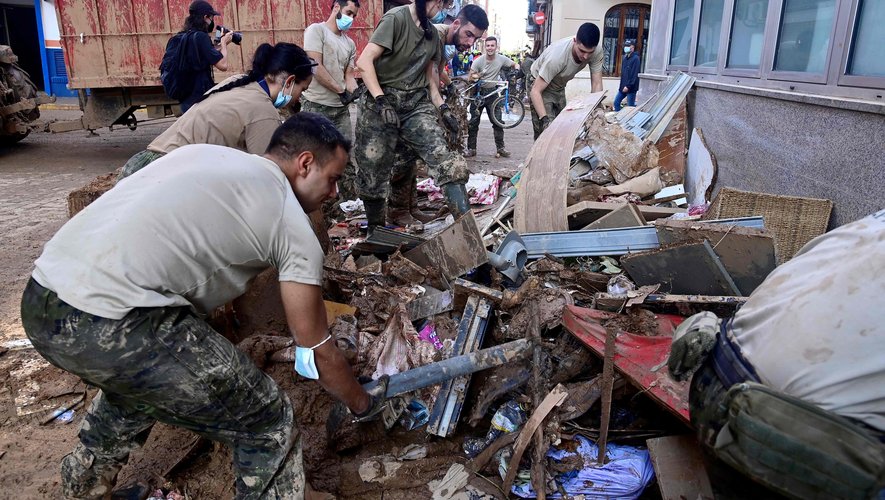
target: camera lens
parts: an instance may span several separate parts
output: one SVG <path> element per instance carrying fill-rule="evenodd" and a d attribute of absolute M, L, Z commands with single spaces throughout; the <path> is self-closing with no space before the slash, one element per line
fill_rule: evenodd
<path fill-rule="evenodd" d="M 239 32 L 234 32 L 231 41 L 235 44 L 240 45 L 242 40 L 242 34 Z"/>

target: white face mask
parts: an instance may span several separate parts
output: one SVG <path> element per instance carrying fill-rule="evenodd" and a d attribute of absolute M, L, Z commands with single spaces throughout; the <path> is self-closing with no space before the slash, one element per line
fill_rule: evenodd
<path fill-rule="evenodd" d="M 322 345 L 331 339 L 331 335 L 328 335 L 322 342 L 310 348 L 296 346 L 295 353 L 295 371 L 300 375 L 306 378 L 315 380 L 319 378 L 318 371 L 315 362 L 314 350 Z"/>
<path fill-rule="evenodd" d="M 625 54 L 629 54 L 631 52 L 631 48 L 629 47 L 624 47 L 624 52 Z"/>

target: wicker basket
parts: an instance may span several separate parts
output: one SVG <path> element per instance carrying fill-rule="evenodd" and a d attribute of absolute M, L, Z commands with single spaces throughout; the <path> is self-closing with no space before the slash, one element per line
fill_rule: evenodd
<path fill-rule="evenodd" d="M 790 259 L 809 241 L 826 232 L 828 226 L 833 204 L 830 200 L 750 192 L 727 188 L 722 188 L 703 217 L 702 220 L 756 216 L 763 216 L 765 226 L 774 236 L 777 261 L 779 265 Z"/>
<path fill-rule="evenodd" d="M 112 188 L 116 183 L 117 172 L 104 174 L 97 177 L 87 185 L 80 188 L 69 193 L 67 199 L 69 217 L 72 217 L 85 208 L 103 194 Z"/>

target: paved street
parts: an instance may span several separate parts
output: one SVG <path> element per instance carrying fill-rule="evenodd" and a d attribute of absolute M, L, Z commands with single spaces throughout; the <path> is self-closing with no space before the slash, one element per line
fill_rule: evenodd
<path fill-rule="evenodd" d="M 67 193 L 86 184 L 97 176 L 110 172 L 123 165 L 131 155 L 145 148 L 150 141 L 169 126 L 170 119 L 141 125 L 134 132 L 124 127 L 112 131 L 100 130 L 95 137 L 81 131 L 62 134 L 34 133 L 18 145 L 0 150 L 0 241 L 0 342 L 23 337 L 19 316 L 19 300 L 35 260 L 39 255 L 43 245 L 67 219 Z M 516 128 L 505 132 L 507 147 L 513 154 L 510 159 L 496 159 L 491 127 L 486 120 L 480 126 L 478 155 L 470 163 L 473 171 L 515 171 L 527 154 L 532 142 L 530 116 Z M 43 111 L 42 120 L 69 120 L 79 116 L 79 111 Z"/>

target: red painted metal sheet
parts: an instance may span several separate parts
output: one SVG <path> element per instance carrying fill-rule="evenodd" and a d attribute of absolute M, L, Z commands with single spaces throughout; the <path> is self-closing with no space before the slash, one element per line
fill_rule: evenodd
<path fill-rule="evenodd" d="M 646 390 L 648 395 L 681 419 L 685 424 L 690 424 L 688 402 L 689 382 L 676 382 L 668 375 L 666 367 L 674 330 L 685 319 L 681 316 L 658 314 L 658 330 L 654 336 L 639 335 L 619 330 L 616 339 L 616 352 L 613 360 L 616 368 L 634 384 Z M 563 326 L 585 345 L 599 355 L 603 357 L 605 348 L 606 330 L 601 321 L 617 318 L 618 314 L 572 306 L 567 306 L 563 313 Z"/>
<path fill-rule="evenodd" d="M 189 1 L 151 0 L 55 0 L 70 88 L 98 88 L 159 86 L 159 67 L 168 39 L 182 28 Z M 242 46 L 229 45 L 230 72 L 216 73 L 214 78 L 218 81 L 232 74 L 245 72 L 250 66 L 255 49 L 262 43 L 292 42 L 302 45 L 305 26 L 328 19 L 332 0 L 213 0 L 213 5 L 222 14 L 217 22 L 243 34 Z M 383 12 L 383 0 L 362 0 L 360 11 L 348 35 L 355 40 L 359 52 L 364 48 Z"/>

